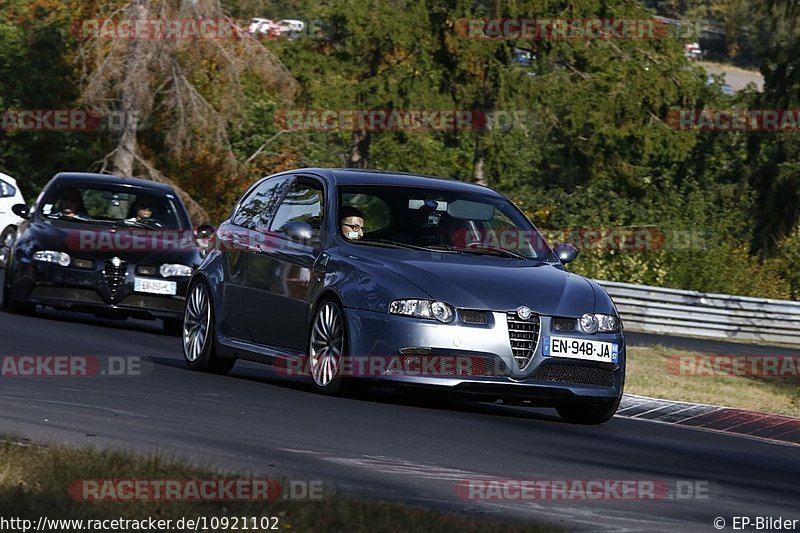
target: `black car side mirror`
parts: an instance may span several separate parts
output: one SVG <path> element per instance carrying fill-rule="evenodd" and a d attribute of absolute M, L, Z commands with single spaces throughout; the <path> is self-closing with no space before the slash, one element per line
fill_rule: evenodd
<path fill-rule="evenodd" d="M 208 224 L 204 224 L 199 226 L 195 229 L 195 235 L 197 239 L 203 239 L 205 240 L 210 239 L 216 230 L 214 226 Z"/>
<path fill-rule="evenodd" d="M 284 226 L 284 230 L 289 238 L 289 239 L 302 242 L 311 240 L 314 236 L 314 229 L 309 223 L 302 221 L 291 221 Z"/>
<path fill-rule="evenodd" d="M 553 250 L 560 261 L 564 264 L 570 263 L 576 259 L 579 253 L 578 249 L 574 246 L 570 244 L 563 243 L 555 246 Z"/>
<path fill-rule="evenodd" d="M 14 214 L 24 219 L 29 219 L 30 213 L 28 207 L 24 204 L 14 204 L 11 209 Z"/>

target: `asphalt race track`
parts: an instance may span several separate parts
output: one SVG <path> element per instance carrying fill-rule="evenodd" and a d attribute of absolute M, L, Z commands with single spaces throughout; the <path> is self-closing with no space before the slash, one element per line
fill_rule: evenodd
<path fill-rule="evenodd" d="M 714 518 L 723 517 L 731 530 L 732 516 L 799 518 L 800 448 L 658 423 L 618 418 L 598 428 L 563 424 L 553 411 L 415 398 L 380 390 L 363 399 L 329 398 L 309 392 L 302 383 L 279 379 L 264 367 L 240 363 L 229 376 L 206 375 L 185 369 L 178 339 L 160 333 L 160 322 L 112 321 L 40 310 L 34 318 L 0 313 L 0 355 L 33 355 L 142 356 L 150 363 L 141 377 L 0 377 L 0 433 L 40 441 L 113 447 L 145 452 L 157 451 L 203 464 L 261 475 L 326 480 L 338 491 L 418 503 L 479 514 L 541 520 L 562 524 L 579 531 L 715 531 Z M 648 480 L 708 489 L 707 498 L 663 499 L 637 501 L 487 501 L 462 499 L 455 494 L 457 481 L 470 478 L 545 480 Z"/>

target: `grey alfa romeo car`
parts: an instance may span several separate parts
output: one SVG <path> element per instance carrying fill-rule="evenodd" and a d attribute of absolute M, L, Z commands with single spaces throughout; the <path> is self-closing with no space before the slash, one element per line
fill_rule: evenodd
<path fill-rule="evenodd" d="M 287 376 L 304 376 L 319 392 L 331 394 L 377 382 L 409 390 L 437 390 L 461 397 L 504 403 L 555 407 L 563 419 L 579 423 L 602 423 L 615 414 L 622 396 L 625 372 L 625 347 L 621 321 L 609 296 L 596 282 L 566 271 L 564 264 L 576 258 L 577 250 L 568 244 L 550 247 L 527 217 L 504 196 L 485 187 L 449 180 L 408 174 L 361 170 L 301 169 L 262 178 L 246 192 L 217 231 L 208 254 L 191 279 L 186 302 L 183 331 L 184 356 L 191 369 L 227 373 L 239 358 L 266 363 Z"/>

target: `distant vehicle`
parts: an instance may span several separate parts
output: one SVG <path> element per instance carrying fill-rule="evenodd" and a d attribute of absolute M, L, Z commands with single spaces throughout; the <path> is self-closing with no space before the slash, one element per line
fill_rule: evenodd
<path fill-rule="evenodd" d="M 17 204 L 24 204 L 24 199 L 18 187 L 15 179 L 5 174 L 0 173 L 0 269 L 5 268 L 6 261 L 10 247 L 15 237 L 18 227 L 24 220 L 12 212 L 12 207 Z"/>
<path fill-rule="evenodd" d="M 411 390 L 430 389 L 483 401 L 555 407 L 562 418 L 570 422 L 599 424 L 612 418 L 622 398 L 625 369 L 625 342 L 618 312 L 605 290 L 593 281 L 567 271 L 563 265 L 575 259 L 579 251 L 567 243 L 551 248 L 526 216 L 505 197 L 483 186 L 430 177 L 365 170 L 301 169 L 266 177 L 250 187 L 220 228 L 203 264 L 194 273 L 187 296 L 183 332 L 184 358 L 191 369 L 222 373 L 230 371 L 238 358 L 270 364 L 283 371 L 294 368 L 322 394 L 335 394 L 375 382 Z"/>
<path fill-rule="evenodd" d="M 282 34 L 295 33 L 302 33 L 305 29 L 305 24 L 303 21 L 294 19 L 284 19 L 278 22 L 278 26 L 280 27 Z"/>
<path fill-rule="evenodd" d="M 276 36 L 280 36 L 281 32 L 281 27 L 270 19 L 262 18 L 252 18 L 248 32 L 253 35 L 266 35 L 274 37 Z"/>
<path fill-rule="evenodd" d="M 9 253 L 3 288 L 3 307 L 12 313 L 30 314 L 39 305 L 94 314 L 101 317 L 163 319 L 166 332 L 178 334 L 182 325 L 184 298 L 191 275 L 203 259 L 204 252 L 196 242 L 196 238 L 206 238 L 215 228 L 202 225 L 193 233 L 187 210 L 174 190 L 166 185 L 138 179 L 87 173 L 59 173 L 48 183 L 32 208 L 20 203 L 13 206 L 14 213 L 23 219 Z"/>
<path fill-rule="evenodd" d="M 692 43 L 687 43 L 684 48 L 684 55 L 688 58 L 694 60 L 699 60 L 703 58 L 703 52 L 698 42 L 694 42 Z"/>
<path fill-rule="evenodd" d="M 735 91 L 730 84 L 722 82 L 724 83 L 719 84 L 720 89 L 724 95 L 734 95 Z M 706 85 L 709 86 L 716 85 L 717 81 L 713 75 L 709 74 L 706 81 Z"/>

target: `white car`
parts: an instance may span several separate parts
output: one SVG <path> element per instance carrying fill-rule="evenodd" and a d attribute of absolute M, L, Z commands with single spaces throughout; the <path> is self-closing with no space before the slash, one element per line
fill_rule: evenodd
<path fill-rule="evenodd" d="M 278 22 L 278 26 L 281 28 L 282 33 L 299 33 L 303 32 L 305 28 L 305 24 L 303 21 L 294 19 L 285 19 Z"/>
<path fill-rule="evenodd" d="M 0 268 L 5 268 L 8 252 L 16 234 L 17 227 L 23 220 L 12 212 L 11 207 L 16 204 L 24 204 L 25 202 L 15 179 L 5 174 L 0 173 Z"/>
<path fill-rule="evenodd" d="M 262 34 L 262 35 L 275 36 L 280 35 L 280 26 L 272 21 L 272 20 L 264 18 L 253 18 L 248 30 L 251 35 Z"/>

